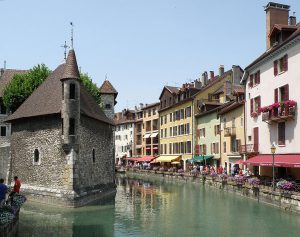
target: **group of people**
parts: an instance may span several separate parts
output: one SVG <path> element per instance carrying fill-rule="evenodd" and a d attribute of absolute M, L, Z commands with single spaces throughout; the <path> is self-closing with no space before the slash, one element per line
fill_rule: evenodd
<path fill-rule="evenodd" d="M 4 180 L 2 177 L 0 180 L 0 208 L 5 202 L 9 202 L 15 194 L 20 192 L 21 183 L 17 176 L 14 176 L 14 182 L 13 190 L 9 193 L 8 198 L 8 200 L 6 200 L 6 194 L 8 193 L 8 189 L 7 185 L 4 184 Z"/>

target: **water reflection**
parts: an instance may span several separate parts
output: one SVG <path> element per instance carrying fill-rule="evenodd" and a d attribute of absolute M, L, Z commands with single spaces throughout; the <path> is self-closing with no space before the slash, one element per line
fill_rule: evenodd
<path fill-rule="evenodd" d="M 26 204 L 21 212 L 19 231 L 19 236 L 65 236 L 108 236 L 124 237 L 131 236 L 135 237 L 142 236 L 148 237 L 167 236 L 235 236 L 239 235 L 244 237 L 251 236 L 298 236 L 300 229 L 300 216 L 292 213 L 285 212 L 279 209 L 247 199 L 213 189 L 205 188 L 199 184 L 182 183 L 174 184 L 151 180 L 147 181 L 117 177 L 117 194 L 114 202 L 74 209 L 58 209 L 43 206 Z"/>

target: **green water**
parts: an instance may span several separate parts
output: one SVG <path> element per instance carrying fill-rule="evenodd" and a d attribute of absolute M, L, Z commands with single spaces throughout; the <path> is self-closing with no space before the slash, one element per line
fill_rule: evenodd
<path fill-rule="evenodd" d="M 80 237 L 116 236 L 125 237 L 130 236 L 135 237 L 170 236 L 217 236 L 232 237 L 236 236 L 243 237 L 257 237 L 280 236 L 284 237 L 295 236 L 300 236 L 300 215 L 284 211 L 274 207 L 241 197 L 204 187 L 200 184 L 187 183 L 177 184 L 136 180 L 118 177 L 117 182 L 117 193 L 115 201 L 100 205 L 93 205 L 75 209 L 68 209 L 48 207 L 41 205 L 35 205 L 27 203 L 21 211 L 18 236 L 67 237 L 73 236 Z"/>

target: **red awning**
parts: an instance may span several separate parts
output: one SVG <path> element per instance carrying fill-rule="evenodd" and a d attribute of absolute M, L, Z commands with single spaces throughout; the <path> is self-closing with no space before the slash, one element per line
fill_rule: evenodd
<path fill-rule="evenodd" d="M 151 150 L 151 147 L 146 147 L 146 150 Z"/>
<path fill-rule="evenodd" d="M 276 155 L 275 153 L 274 158 L 274 166 L 277 167 L 283 167 L 300 168 L 300 154 L 280 154 Z M 255 166 L 272 166 L 273 164 L 273 159 L 272 155 L 259 155 L 245 161 L 244 164 L 247 164 Z"/>
<path fill-rule="evenodd" d="M 243 160 L 241 159 L 237 161 L 236 160 L 235 164 L 240 164 L 238 165 L 243 164 Z"/>
<path fill-rule="evenodd" d="M 155 157 L 151 156 L 145 156 L 143 157 L 130 158 L 126 158 L 126 160 L 140 162 L 148 162 L 152 161 Z"/>

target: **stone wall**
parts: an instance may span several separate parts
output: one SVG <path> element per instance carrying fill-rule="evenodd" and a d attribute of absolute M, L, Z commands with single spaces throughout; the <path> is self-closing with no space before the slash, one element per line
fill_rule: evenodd
<path fill-rule="evenodd" d="M 54 116 L 40 117 L 35 119 L 25 120 L 24 119 L 20 122 L 15 122 L 12 127 L 11 146 L 12 170 L 12 176 L 16 175 L 21 179 L 23 186 L 27 185 L 34 186 L 60 189 L 67 188 L 67 183 L 64 181 L 66 160 L 64 157 L 64 153 L 61 147 L 61 120 L 59 116 Z M 38 149 L 40 156 L 40 163 L 34 163 L 34 153 L 35 149 Z"/>
<path fill-rule="evenodd" d="M 98 189 L 106 185 L 114 187 L 114 154 L 113 133 L 112 126 L 84 116 L 81 116 L 80 133 L 80 142 L 79 157 L 75 164 L 76 173 L 74 173 L 74 189 L 83 192 L 90 190 Z M 93 160 L 93 150 L 95 155 Z"/>
<path fill-rule="evenodd" d="M 0 178 L 4 178 L 2 179 L 7 180 L 8 171 L 10 162 L 10 146 L 0 146 Z"/>

